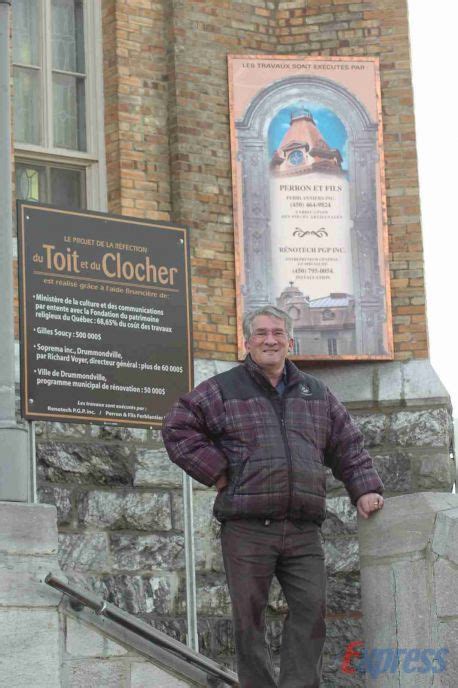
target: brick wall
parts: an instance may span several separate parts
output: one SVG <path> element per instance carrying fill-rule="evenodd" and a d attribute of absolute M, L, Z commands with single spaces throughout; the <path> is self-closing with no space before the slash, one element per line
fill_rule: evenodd
<path fill-rule="evenodd" d="M 396 359 L 428 357 L 427 348 L 423 264 L 406 3 L 393 0 L 376 0 L 354 3 L 338 0 L 298 0 L 273 3 L 261 0 L 192 2 L 139 0 L 131 1 L 104 2 L 105 49 L 106 126 L 110 211 L 177 221 L 189 225 L 192 231 L 192 260 L 195 352 L 198 357 L 232 360 L 236 357 L 234 255 L 226 57 L 227 53 L 365 55 L 380 56 L 394 336 Z"/>
<path fill-rule="evenodd" d="M 103 0 L 103 31 L 106 151 L 108 184 L 108 200 L 110 212 L 159 220 L 170 220 L 170 189 L 168 127 L 168 94 L 166 60 L 166 27 L 164 3 L 157 1 Z"/>

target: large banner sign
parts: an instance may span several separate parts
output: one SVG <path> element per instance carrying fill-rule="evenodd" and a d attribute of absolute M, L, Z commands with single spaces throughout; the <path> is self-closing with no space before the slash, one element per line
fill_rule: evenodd
<path fill-rule="evenodd" d="M 287 311 L 294 321 L 294 359 L 389 359 L 393 357 L 390 303 L 381 113 L 378 60 L 374 58 L 243 56 L 229 56 L 229 82 L 236 256 L 238 339 L 240 357 L 244 352 L 241 324 L 244 311 L 267 304 L 273 304 Z"/>
<path fill-rule="evenodd" d="M 177 397 L 192 389 L 191 314 L 187 228 L 168 224 L 85 211 L 79 213 L 20 201 L 18 205 L 18 231 L 20 255 L 21 363 L 22 416 L 29 419 L 121 424 L 135 427 L 152 427 L 161 425 L 163 417 Z"/>

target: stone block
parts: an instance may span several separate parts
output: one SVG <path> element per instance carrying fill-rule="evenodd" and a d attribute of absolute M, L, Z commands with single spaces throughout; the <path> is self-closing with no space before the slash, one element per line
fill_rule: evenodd
<path fill-rule="evenodd" d="M 385 406 L 393 405 L 398 406 L 402 398 L 403 390 L 403 377 L 402 372 L 403 364 L 397 361 L 385 362 L 378 365 L 377 370 L 378 401 L 380 405 Z"/>
<path fill-rule="evenodd" d="M 112 570 L 117 571 L 133 571 L 157 569 L 176 570 L 184 567 L 184 540 L 182 535 L 138 535 L 113 533 L 110 536 L 110 547 L 112 555 Z"/>
<path fill-rule="evenodd" d="M 56 511 L 55 506 L 35 504 L 26 504 L 10 502 L 0 502 L 0 552 L 22 555 L 57 555 L 57 536 Z"/>
<path fill-rule="evenodd" d="M 36 447 L 39 477 L 51 482 L 57 482 L 81 484 L 90 483 L 100 485 L 132 485 L 133 471 L 130 458 L 130 449 L 126 446 L 90 443 L 80 444 L 49 442 L 44 443 L 40 442 Z"/>
<path fill-rule="evenodd" d="M 74 657 L 97 657 L 104 658 L 121 656 L 127 654 L 127 650 L 123 647 L 112 641 L 86 624 L 70 617 L 66 617 L 65 622 L 66 626 L 65 645 L 66 652 Z"/>
<path fill-rule="evenodd" d="M 78 516 L 80 524 L 86 527 L 115 529 L 120 530 L 124 529 L 139 530 L 170 530 L 172 526 L 170 498 L 168 493 L 160 493 L 134 492 L 122 493 L 110 491 L 93 491 L 85 494 L 81 497 L 78 506 Z"/>
<path fill-rule="evenodd" d="M 72 514 L 71 491 L 66 488 L 54 486 L 42 486 L 37 489 L 39 502 L 45 504 L 49 504 L 54 505 L 57 509 L 57 520 L 59 525 L 66 525 L 71 524 Z"/>
<path fill-rule="evenodd" d="M 328 574 L 327 581 L 327 610 L 332 614 L 340 614 L 345 616 L 350 612 L 359 612 L 361 609 L 361 603 L 360 582 L 359 573 L 346 573 Z"/>
<path fill-rule="evenodd" d="M 95 592 L 112 603 L 132 614 L 173 614 L 177 605 L 177 600 L 180 578 L 178 573 L 172 572 L 159 572 L 155 575 L 137 575 L 131 574 L 109 575 L 98 577 L 90 577 L 87 582 Z"/>
<path fill-rule="evenodd" d="M 392 631 L 396 636 L 396 643 L 392 642 L 390 646 L 396 646 L 404 648 L 427 648 L 432 646 L 430 618 L 431 613 L 430 578 L 428 563 L 424 559 L 409 561 L 397 561 L 392 566 L 392 573 L 394 580 L 394 588 L 396 611 L 396 624 Z M 416 623 L 411 623 L 414 617 Z M 378 647 L 382 647 L 379 642 Z"/>
<path fill-rule="evenodd" d="M 446 621 L 444 620 L 439 623 L 437 629 L 437 647 L 446 649 L 442 654 L 443 655 L 445 668 L 436 663 L 438 681 L 437 686 L 441 688 L 455 687 L 458 686 L 458 622 L 455 618 Z"/>
<path fill-rule="evenodd" d="M 434 564 L 434 575 L 435 597 L 438 617 L 447 617 L 458 616 L 458 597 L 457 593 L 458 587 L 458 570 L 455 565 L 444 559 L 439 559 Z"/>
<path fill-rule="evenodd" d="M 326 623 L 327 627 L 327 632 L 324 653 L 322 685 L 331 688 L 345 688 L 349 686 L 356 688 L 362 688 L 364 685 L 364 676 L 356 672 L 355 674 L 345 674 L 342 670 L 342 663 L 348 643 L 352 641 L 363 641 L 363 632 L 361 618 L 350 616 L 342 619 L 328 618 Z"/>
<path fill-rule="evenodd" d="M 378 446 L 384 442 L 385 438 L 385 433 L 387 422 L 387 417 L 382 414 L 358 415 L 352 414 L 352 418 L 363 434 L 365 446 L 367 448 Z"/>
<path fill-rule="evenodd" d="M 359 555 L 358 542 L 356 538 L 337 538 L 335 539 L 326 539 L 324 545 L 326 565 L 328 572 L 333 574 L 341 572 L 347 573 L 359 571 Z"/>
<path fill-rule="evenodd" d="M 30 447 L 28 427 L 21 423 L 4 421 L 0 426 L 0 444 L 2 452 L 2 458 L 0 464 L 0 501 L 17 502 L 25 503 L 29 500 L 28 489 L 30 478 L 30 460 L 29 455 Z M 0 366 L 1 366 L 2 353 L 0 349 Z"/>
<path fill-rule="evenodd" d="M 59 574 L 59 567 L 57 561 L 57 556 L 43 556 L 11 555 L 0 552 L 0 607 L 56 607 L 60 600 L 60 594 L 45 584 L 44 580 L 50 571 L 57 575 Z"/>
<path fill-rule="evenodd" d="M 448 449 L 450 444 L 449 423 L 449 415 L 447 409 L 443 408 L 419 411 L 404 411 L 394 414 L 391 419 L 388 435 L 388 439 L 391 444 L 406 447 L 444 447 Z"/>
<path fill-rule="evenodd" d="M 62 569 L 67 572 L 73 569 L 81 571 L 98 571 L 102 572 L 110 569 L 107 536 L 103 533 L 74 534 L 65 533 L 59 535 L 59 562 Z"/>
<path fill-rule="evenodd" d="M 418 490 L 442 490 L 451 492 L 455 478 L 454 473 L 454 465 L 446 449 L 441 453 L 435 452 L 427 456 L 418 456 L 413 462 L 415 483 Z"/>
<path fill-rule="evenodd" d="M 440 512 L 437 516 L 432 546 L 433 551 L 438 555 L 447 559 L 458 566 L 458 508 Z"/>
<path fill-rule="evenodd" d="M 212 575 L 205 575 L 199 574 L 197 577 L 197 608 L 198 614 L 205 616 L 230 616 L 231 612 L 231 605 L 228 588 L 224 574 L 218 576 Z"/>
<path fill-rule="evenodd" d="M 0 677 L 1 685 L 10 688 L 61 688 L 59 669 L 60 662 L 59 649 L 59 624 L 57 611 L 39 610 L 15 610 L 0 610 Z"/>
<path fill-rule="evenodd" d="M 171 462 L 165 449 L 138 449 L 135 454 L 134 471 L 134 487 L 152 487 L 159 486 L 163 488 L 181 488 L 183 472 L 179 467 Z"/>
<path fill-rule="evenodd" d="M 195 359 L 194 364 L 194 377 L 196 386 L 207 379 L 215 375 L 229 370 L 238 364 L 237 362 L 220 360 L 204 359 Z"/>
<path fill-rule="evenodd" d="M 131 681 L 130 688 L 149 688 L 155 686 L 162 688 L 188 688 L 191 684 L 178 678 L 158 667 L 150 663 L 133 662 L 131 666 Z"/>
<path fill-rule="evenodd" d="M 332 497 L 327 499 L 327 515 L 322 527 L 322 533 L 325 538 L 331 538 L 335 536 L 346 535 L 356 533 L 357 529 L 357 513 L 356 508 L 352 505 L 348 496 L 342 496 L 338 497 Z"/>
<path fill-rule="evenodd" d="M 174 530 L 180 531 L 184 531 L 184 523 L 183 504 L 182 491 L 175 490 L 170 493 L 171 497 L 171 502 L 172 524 Z"/>
<path fill-rule="evenodd" d="M 234 656 L 235 652 L 234 639 L 232 625 L 232 621 L 227 618 L 210 618 L 200 617 L 198 620 L 198 632 L 200 652 L 208 656 L 215 657 L 222 656 Z"/>
<path fill-rule="evenodd" d="M 67 688 L 102 688 L 129 688 L 130 664 L 126 661 L 121 660 L 115 661 L 88 659 L 81 660 L 65 660 L 62 667 L 62 684 Z"/>
<path fill-rule="evenodd" d="M 214 490 L 209 490 L 205 491 L 195 491 L 193 495 L 193 510 L 194 538 L 196 562 L 196 568 L 211 571 L 224 571 L 219 538 L 220 529 L 220 525 L 216 519 L 212 516 L 213 504 L 216 494 Z"/>
<path fill-rule="evenodd" d="M 371 404 L 375 401 L 374 394 L 374 375 L 375 365 L 371 363 L 359 363 L 350 368 L 341 366 L 313 367 L 308 368 L 307 371 L 318 378 L 328 386 L 333 394 L 341 401 L 346 404 L 354 403 L 364 407 Z"/>
<path fill-rule="evenodd" d="M 424 492 L 385 499 L 385 508 L 367 520 L 358 519 L 358 530 L 360 545 L 360 555 L 362 563 L 371 561 L 383 556 L 405 556 L 410 553 L 424 551 L 432 535 L 437 512 L 458 506 L 458 496 L 450 494 L 429 492 Z"/>
<path fill-rule="evenodd" d="M 403 364 L 404 388 L 404 398 L 407 405 L 421 404 L 421 405 L 444 404 L 446 405 L 450 403 L 450 398 L 448 393 L 430 362 L 429 359 L 414 359 Z"/>
<path fill-rule="evenodd" d="M 185 644 L 186 644 L 187 632 L 186 619 L 182 617 L 152 617 L 148 620 L 154 628 Z M 198 627 L 200 622 L 198 618 Z M 199 646 L 201 648 L 200 643 Z M 202 649 L 200 649 L 201 653 Z"/>
<path fill-rule="evenodd" d="M 58 439 L 67 438 L 82 438 L 88 434 L 88 427 L 86 424 L 51 422 L 46 422 L 46 428 L 47 434 L 49 438 L 60 438 Z"/>
<path fill-rule="evenodd" d="M 40 438 L 45 435 L 47 426 L 47 423 L 42 421 L 35 421 L 35 434 L 36 438 Z"/>
<path fill-rule="evenodd" d="M 374 465 L 383 482 L 386 493 L 407 493 L 412 491 L 412 479 L 410 453 L 406 452 L 404 453 L 394 450 L 389 453 L 378 453 L 372 454 Z"/>
<path fill-rule="evenodd" d="M 373 566 L 363 566 L 361 570 L 361 585 L 364 634 L 364 638 L 368 648 L 379 647 L 389 647 L 396 642 L 395 633 L 397 620 L 396 611 L 396 583 L 392 568 L 389 564 Z"/>
<path fill-rule="evenodd" d="M 268 609 L 276 613 L 281 614 L 286 614 L 288 610 L 288 606 L 284 595 L 279 582 L 276 577 L 274 577 L 272 583 L 269 593 Z"/>
<path fill-rule="evenodd" d="M 90 425 L 90 433 L 92 437 L 98 438 L 101 440 L 112 440 L 126 442 L 135 442 L 142 443 L 147 441 L 148 437 L 148 430 L 144 428 L 137 428 L 121 426 L 97 425 Z"/>

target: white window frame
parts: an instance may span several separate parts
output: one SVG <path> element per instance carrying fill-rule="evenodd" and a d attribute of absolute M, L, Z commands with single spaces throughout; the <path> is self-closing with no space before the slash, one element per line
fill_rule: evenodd
<path fill-rule="evenodd" d="M 43 145 L 20 143 L 14 144 L 16 162 L 27 164 L 67 164 L 85 171 L 86 205 L 87 209 L 107 211 L 107 191 L 104 130 L 103 71 L 101 0 L 84 0 L 84 23 L 85 89 L 86 137 L 87 151 L 71 150 L 52 146 L 53 129 L 52 106 L 52 51 L 50 31 L 51 21 L 51 0 L 41 0 L 41 26 L 49 28 L 42 32 L 41 59 L 42 82 L 41 87 Z"/>

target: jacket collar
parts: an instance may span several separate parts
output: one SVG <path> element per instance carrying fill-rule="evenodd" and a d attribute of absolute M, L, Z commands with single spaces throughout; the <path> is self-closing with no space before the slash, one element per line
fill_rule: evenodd
<path fill-rule="evenodd" d="M 270 382 L 260 366 L 255 363 L 248 353 L 243 363 L 243 364 L 248 372 L 259 384 L 266 385 L 270 388 L 273 388 Z M 285 365 L 287 377 L 286 388 L 289 388 L 303 381 L 301 372 L 291 360 L 287 359 L 285 361 Z"/>

